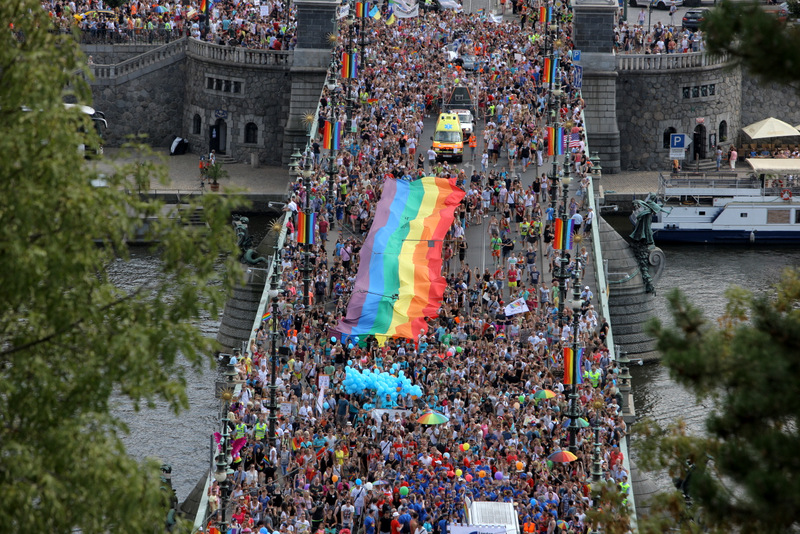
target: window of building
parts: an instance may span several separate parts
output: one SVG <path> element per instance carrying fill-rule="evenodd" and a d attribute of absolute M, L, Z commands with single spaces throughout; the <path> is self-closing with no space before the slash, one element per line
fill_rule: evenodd
<path fill-rule="evenodd" d="M 240 79 L 212 76 L 206 76 L 206 84 L 205 86 L 207 91 L 243 96 L 244 90 L 244 80 Z"/>
<path fill-rule="evenodd" d="M 676 134 L 677 132 L 676 128 L 672 127 L 668 127 L 664 132 L 663 137 L 663 148 L 665 149 L 669 149 L 670 147 L 670 138 L 671 134 Z"/>
<path fill-rule="evenodd" d="M 193 134 L 197 135 L 201 134 L 202 122 L 201 118 L 199 114 L 195 114 L 193 118 L 193 124 L 192 128 Z"/>
<path fill-rule="evenodd" d="M 727 140 L 728 134 L 728 127 L 727 122 L 723 120 L 719 124 L 718 130 L 719 132 L 719 138 L 720 142 L 724 142 Z"/>
<path fill-rule="evenodd" d="M 246 124 L 245 129 L 245 137 L 244 142 L 247 144 L 256 144 L 258 137 L 258 126 L 254 123 L 251 122 Z"/>
<path fill-rule="evenodd" d="M 800 224 L 800 209 L 796 209 L 795 212 L 795 221 L 794 219 L 795 224 Z"/>
<path fill-rule="evenodd" d="M 740 218 L 746 218 L 748 217 L 748 213 L 744 212 L 742 213 L 740 213 Z"/>

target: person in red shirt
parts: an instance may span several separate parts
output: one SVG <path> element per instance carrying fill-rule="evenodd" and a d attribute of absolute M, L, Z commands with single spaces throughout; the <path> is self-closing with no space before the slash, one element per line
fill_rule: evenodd
<path fill-rule="evenodd" d="M 400 514 L 396 511 L 392 513 L 391 530 L 391 534 L 400 534 L 401 526 L 401 525 L 398 519 L 399 515 Z"/>

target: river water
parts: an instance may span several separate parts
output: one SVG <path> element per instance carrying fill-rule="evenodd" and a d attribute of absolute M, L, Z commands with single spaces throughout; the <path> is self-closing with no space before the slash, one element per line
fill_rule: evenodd
<path fill-rule="evenodd" d="M 678 288 L 690 297 L 690 301 L 704 312 L 706 318 L 712 322 L 724 313 L 726 288 L 733 284 L 755 292 L 764 291 L 779 280 L 782 270 L 790 266 L 800 266 L 800 246 L 775 248 L 731 246 L 700 246 L 672 245 L 662 247 L 666 256 L 666 267 L 662 277 L 657 284 L 655 314 L 663 323 L 672 324 L 666 296 L 671 289 Z M 632 366 L 631 371 L 635 406 L 638 418 L 649 417 L 664 426 L 675 419 L 678 413 L 687 423 L 688 428 L 696 432 L 703 432 L 704 422 L 709 406 L 696 401 L 694 394 L 688 392 L 670 378 L 667 369 L 657 363 L 640 366 Z M 624 217 L 616 217 L 608 221 L 623 235 L 630 232 L 630 223 Z M 664 473 L 653 475 L 653 480 L 660 487 L 671 487 L 670 481 Z M 632 439 L 635 445 L 636 436 L 634 424 Z"/>
<path fill-rule="evenodd" d="M 182 502 L 209 467 L 209 437 L 217 428 L 218 403 L 214 397 L 214 383 L 221 377 L 215 367 L 190 375 L 188 388 L 189 408 L 176 417 L 165 405 L 135 412 L 130 404 L 117 399 L 113 413 L 129 425 L 131 432 L 123 440 L 130 454 L 138 458 L 153 457 L 173 465 L 173 484 Z M 667 259 L 666 271 L 658 284 L 656 314 L 662 321 L 670 321 L 665 296 L 668 290 L 677 287 L 691 295 L 694 302 L 711 318 L 717 318 L 724 310 L 724 289 L 732 283 L 754 291 L 765 289 L 778 279 L 783 267 L 800 265 L 800 247 L 773 249 L 737 247 L 705 247 L 671 246 L 664 248 Z M 693 430 L 700 431 L 706 410 L 705 406 L 697 404 L 694 397 L 670 379 L 666 370 L 658 364 L 632 367 L 635 404 L 638 417 L 651 417 L 664 425 L 673 420 L 676 414 L 681 414 Z M 111 277 L 119 287 L 131 288 L 154 276 L 159 259 L 156 253 L 136 248 L 131 251 L 131 262 L 116 262 L 110 269 Z M 215 336 L 219 325 L 218 319 L 204 318 L 197 323 L 206 336 Z M 263 217 L 252 220 L 256 234 L 269 218 Z M 627 231 L 626 221 L 620 219 L 613 222 L 614 226 Z M 670 482 L 659 475 L 655 480 L 660 487 Z"/>

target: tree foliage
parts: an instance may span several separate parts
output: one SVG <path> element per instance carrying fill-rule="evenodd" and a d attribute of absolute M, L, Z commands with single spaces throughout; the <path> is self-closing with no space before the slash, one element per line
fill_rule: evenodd
<path fill-rule="evenodd" d="M 665 429 L 649 422 L 637 430 L 645 436 L 640 441 L 644 468 L 667 469 L 672 476 L 685 480 L 691 472 L 685 490 L 692 504 L 688 506 L 679 494 L 662 495 L 654 507 L 655 512 L 646 532 L 663 532 L 666 526 L 681 525 L 682 531 L 743 532 L 784 532 L 797 525 L 800 501 L 800 437 L 798 425 L 800 406 L 796 401 L 797 392 L 796 377 L 800 375 L 800 270 L 786 270 L 772 293 L 753 295 L 739 288 L 728 289 L 726 313 L 716 324 L 711 324 L 676 290 L 668 298 L 676 323 L 675 328 L 667 328 L 657 322 L 650 324 L 650 333 L 658 338 L 658 348 L 673 379 L 713 405 L 706 419 L 706 434 L 690 435 L 681 421 Z"/>
<path fill-rule="evenodd" d="M 164 178 L 164 168 L 145 163 L 122 167 L 104 178 L 107 187 L 94 187 L 90 182 L 99 175 L 77 149 L 93 131 L 92 123 L 75 110 L 65 109 L 64 98 L 90 105 L 92 97 L 85 81 L 86 61 L 72 36 L 50 33 L 46 14 L 35 0 L 0 1 L 0 117 L 5 131 L 0 140 L 0 268 L 0 465 L 0 513 L 9 532 L 92 533 L 163 531 L 168 496 L 160 488 L 158 465 L 128 457 L 118 437 L 126 428 L 108 412 L 112 391 L 131 398 L 136 407 L 165 401 L 176 411 L 187 405 L 185 373 L 211 364 L 214 345 L 191 322 L 201 314 L 217 314 L 235 280 L 232 267 L 235 239 L 228 223 L 231 201 L 216 195 L 202 196 L 176 218 L 163 217 L 161 204 L 143 200 L 135 193 L 152 178 Z M 125 236 L 133 236 L 145 216 L 156 218 L 149 231 L 162 249 L 159 280 L 124 293 L 109 281 L 105 267 L 126 258 Z M 187 228 L 181 223 L 196 209 L 202 209 L 210 229 Z M 175 362 L 181 353 L 191 365 L 185 370 Z"/>
<path fill-rule="evenodd" d="M 714 54 L 727 53 L 741 61 L 748 71 L 765 81 L 771 81 L 789 85 L 800 91 L 800 57 L 797 53 L 800 48 L 800 26 L 779 20 L 775 13 L 765 11 L 759 1 L 735 2 L 726 0 L 710 12 L 703 25 L 705 31 L 708 50 Z"/>

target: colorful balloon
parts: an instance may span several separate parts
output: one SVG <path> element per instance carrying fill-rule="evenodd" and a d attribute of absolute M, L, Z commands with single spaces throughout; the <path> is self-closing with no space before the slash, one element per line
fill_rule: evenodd
<path fill-rule="evenodd" d="M 485 478 L 486 476 L 486 472 L 482 470 L 478 472 L 478 476 L 481 478 Z"/>
<path fill-rule="evenodd" d="M 338 482 L 339 478 L 337 475 L 332 475 L 331 479 L 333 483 L 334 483 Z"/>
<path fill-rule="evenodd" d="M 468 451 L 470 449 L 470 445 L 469 443 L 465 443 L 464 446 L 464 451 Z"/>
<path fill-rule="evenodd" d="M 399 491 L 400 495 L 405 496 L 407 496 L 409 492 L 409 488 L 405 486 L 403 487 L 401 487 Z"/>
<path fill-rule="evenodd" d="M 467 474 L 465 477 L 465 479 L 467 482 L 471 482 L 473 479 L 472 475 L 471 474 Z"/>
<path fill-rule="evenodd" d="M 362 479 L 358 478 L 355 482 L 357 486 L 361 486 L 363 484 Z"/>
<path fill-rule="evenodd" d="M 503 474 L 501 471 L 497 471 L 494 476 L 495 479 L 499 481 L 502 480 L 503 480 L 504 475 Z"/>
<path fill-rule="evenodd" d="M 516 463 L 516 467 L 517 471 L 522 471 L 524 465 L 522 462 L 518 461 Z"/>
<path fill-rule="evenodd" d="M 455 474 L 456 476 L 461 477 L 463 473 L 463 471 L 461 469 L 456 469 Z"/>

